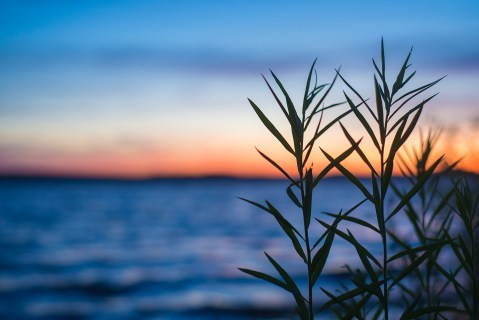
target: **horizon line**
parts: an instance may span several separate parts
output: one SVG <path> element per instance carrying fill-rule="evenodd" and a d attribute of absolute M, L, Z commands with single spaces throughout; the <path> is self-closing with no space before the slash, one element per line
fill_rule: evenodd
<path fill-rule="evenodd" d="M 195 174 L 185 175 L 179 174 L 140 176 L 101 175 L 75 174 L 30 173 L 29 173 L 0 173 L 0 180 L 85 180 L 124 181 L 142 181 L 165 180 L 279 180 L 288 180 L 286 177 L 266 175 L 246 175 L 224 174 Z M 479 176 L 479 174 L 474 172 L 459 169 L 455 169 L 449 174 L 462 174 L 466 175 Z M 348 178 L 339 174 L 326 176 L 325 179 L 329 179 Z M 370 178 L 368 175 L 358 175 L 357 178 L 361 179 Z M 392 175 L 396 178 L 401 178 L 404 176 L 398 175 Z"/>

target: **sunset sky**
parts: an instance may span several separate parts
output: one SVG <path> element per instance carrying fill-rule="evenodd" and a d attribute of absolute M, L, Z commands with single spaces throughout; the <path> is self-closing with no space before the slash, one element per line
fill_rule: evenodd
<path fill-rule="evenodd" d="M 414 85 L 421 85 L 447 75 L 429 94 L 441 93 L 425 107 L 421 127 L 442 127 L 444 131 L 441 147 L 451 158 L 468 155 L 462 166 L 469 170 L 479 171 L 479 99 L 479 1 L 215 1 L 47 1 L 2 1 L 0 5 L 0 175 L 57 175 L 143 177 L 167 175 L 270 175 L 275 173 L 256 152 L 255 146 L 280 159 L 284 158 L 279 145 L 262 125 L 247 102 L 250 97 L 284 129 L 284 121 L 261 77 L 273 69 L 299 104 L 310 65 L 316 57 L 320 82 L 329 82 L 334 75 L 334 69 L 341 66 L 341 72 L 365 97 L 373 97 L 372 58 L 378 59 L 381 37 L 385 40 L 389 75 L 395 73 L 412 46 L 412 70 L 418 70 Z M 347 148 L 340 131 L 336 127 L 320 144 L 335 155 Z M 340 101 L 345 85 L 339 84 L 333 91 L 330 102 Z M 349 126 L 357 139 L 364 134 L 352 120 Z M 334 112 L 324 116 L 331 118 Z"/>

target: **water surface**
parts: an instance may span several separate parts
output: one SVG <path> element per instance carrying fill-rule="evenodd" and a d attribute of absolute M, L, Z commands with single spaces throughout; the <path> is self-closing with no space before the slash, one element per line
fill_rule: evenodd
<path fill-rule="evenodd" d="M 279 208 L 291 220 L 301 226 L 301 219 L 298 209 L 288 200 L 285 190 L 287 182 L 279 180 L 188 179 L 143 181 L 43 180 L 5 180 L 0 181 L 0 314 L 1 318 L 50 319 L 58 318 L 103 319 L 258 319 L 279 314 L 289 315 L 294 300 L 279 288 L 242 274 L 237 268 L 244 267 L 275 273 L 262 252 L 266 251 L 287 268 L 300 284 L 305 285 L 306 276 L 304 267 L 272 216 L 238 199 L 242 197 L 261 202 L 266 198 Z M 320 205 L 315 210 L 315 217 L 324 218 L 320 211 L 335 212 L 352 206 L 362 198 L 350 183 L 342 179 L 328 179 L 314 196 Z M 336 286 L 345 263 L 354 263 L 354 249 L 339 240 L 335 245 L 320 285 L 329 288 Z M 362 230 L 359 234 L 359 239 L 374 249 L 377 239 Z M 358 213 L 373 218 L 367 209 L 360 208 Z M 313 233 L 320 234 L 319 224 L 314 223 Z M 318 299 L 324 299 L 317 290 Z"/>

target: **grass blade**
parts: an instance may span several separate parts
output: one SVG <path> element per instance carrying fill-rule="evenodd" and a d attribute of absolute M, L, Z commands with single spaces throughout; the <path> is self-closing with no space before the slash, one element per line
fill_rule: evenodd
<path fill-rule="evenodd" d="M 308 313 L 307 307 L 305 303 L 304 298 L 296 285 L 294 281 L 284 269 L 270 256 L 265 252 L 265 254 L 271 263 L 284 280 L 287 286 L 291 289 L 290 291 L 293 295 L 297 304 L 298 313 L 299 312 L 303 319 L 307 319 Z"/>
<path fill-rule="evenodd" d="M 298 254 L 303 260 L 307 264 L 307 260 L 305 254 L 301 245 L 299 241 L 295 235 L 291 223 L 288 222 L 283 216 L 272 204 L 267 201 L 266 202 L 271 213 L 276 219 L 285 233 L 290 239 L 295 249 Z"/>
<path fill-rule="evenodd" d="M 385 126 L 384 117 L 383 106 L 382 102 L 381 89 L 379 85 L 375 76 L 374 77 L 375 94 L 376 98 L 376 105 L 378 120 L 380 135 L 380 139 L 382 143 L 384 143 L 385 135 Z"/>
<path fill-rule="evenodd" d="M 320 180 L 326 176 L 329 172 L 329 171 L 335 167 L 342 161 L 348 157 L 354 151 L 354 147 L 351 147 L 345 151 L 340 155 L 328 164 L 316 177 L 313 183 L 313 188 L 318 184 Z M 360 139 L 358 143 L 361 141 Z"/>
<path fill-rule="evenodd" d="M 297 183 L 284 169 L 273 160 L 266 155 L 258 149 L 256 147 L 257 152 L 266 160 L 276 168 L 292 183 L 296 185 L 297 185 Z"/>
<path fill-rule="evenodd" d="M 262 76 L 268 87 L 270 91 L 274 97 L 277 103 L 280 107 L 284 114 L 288 120 L 289 122 L 289 115 L 283 104 L 278 97 L 275 92 L 270 85 L 266 78 L 265 78 L 263 74 Z"/>
<path fill-rule="evenodd" d="M 336 214 L 328 213 L 323 213 L 325 214 L 332 217 L 340 217 L 344 220 L 356 223 L 357 224 L 365 227 L 379 234 L 380 234 L 380 231 L 376 227 L 365 221 L 359 218 L 348 216 L 341 216 Z"/>
<path fill-rule="evenodd" d="M 404 77 L 407 69 L 409 67 L 408 62 L 410 58 L 412 52 L 412 48 L 411 48 L 396 79 L 395 83 L 394 83 L 392 88 L 391 97 L 392 97 L 411 79 L 409 78 L 403 82 Z"/>
<path fill-rule="evenodd" d="M 411 273 L 421 264 L 430 256 L 432 252 L 430 251 L 426 251 L 420 256 L 416 259 L 412 261 L 410 265 L 409 265 L 393 278 L 393 281 L 389 284 L 388 289 L 389 290 L 391 289 L 397 284 L 405 277 L 409 275 Z"/>
<path fill-rule="evenodd" d="M 340 75 L 338 69 L 337 71 L 338 75 L 339 75 L 348 88 L 353 91 L 356 95 L 366 107 L 370 113 L 371 115 L 375 120 L 377 122 L 378 120 L 376 116 L 370 107 L 366 102 L 367 100 L 364 99 L 349 83 Z"/>
<path fill-rule="evenodd" d="M 365 186 L 348 170 L 332 157 L 325 151 L 321 148 L 320 148 L 323 153 L 330 162 L 332 165 L 334 162 L 334 166 L 346 177 L 355 185 L 359 188 L 364 195 L 372 202 L 374 201 L 373 197 L 372 196 Z M 355 149 L 354 145 L 353 148 Z"/>
<path fill-rule="evenodd" d="M 271 283 L 276 285 L 289 292 L 291 292 L 291 289 L 283 282 L 267 274 L 253 270 L 244 268 L 237 268 L 241 271 L 247 274 L 257 278 Z"/>
<path fill-rule="evenodd" d="M 314 68 L 317 59 L 315 59 L 310 69 L 309 74 L 307 80 L 304 96 L 303 101 L 303 110 L 302 108 L 303 114 L 303 118 L 306 112 L 306 111 L 310 104 L 308 100 L 311 78 Z"/>
<path fill-rule="evenodd" d="M 386 220 L 386 222 L 392 218 L 395 214 L 401 210 L 404 206 L 424 185 L 432 174 L 443 158 L 443 156 L 440 157 L 440 158 L 436 160 L 434 164 L 431 165 L 431 166 L 417 182 L 408 192 L 401 200 L 397 206 L 392 210 Z"/>
<path fill-rule="evenodd" d="M 302 236 L 296 228 L 284 218 L 283 218 L 281 214 L 279 215 L 275 215 L 273 211 L 269 208 L 262 205 L 253 201 L 243 198 L 239 197 L 240 200 L 244 201 L 253 205 L 267 212 L 268 213 L 273 215 L 276 219 L 280 219 L 281 221 L 282 222 L 278 221 L 278 222 L 281 226 L 286 225 L 287 229 L 291 229 L 298 236 L 302 239 L 304 240 L 303 236 Z"/>
<path fill-rule="evenodd" d="M 347 95 L 344 91 L 344 93 L 345 97 L 351 109 L 366 130 L 374 144 L 378 151 L 380 149 L 379 143 L 373 131 L 368 122 L 364 117 L 359 111 L 358 109 Z"/>
<path fill-rule="evenodd" d="M 294 184 L 290 184 L 286 190 L 288 196 L 297 207 L 302 208 L 302 204 L 301 203 L 295 194 L 292 189 L 293 185 Z"/>
<path fill-rule="evenodd" d="M 431 252 L 435 251 L 439 249 L 450 242 L 449 240 L 442 240 L 444 241 L 439 241 L 429 244 L 424 245 L 417 247 L 404 250 L 397 254 L 396 254 L 388 259 L 388 263 L 390 263 L 402 257 L 406 256 L 410 256 L 415 257 L 417 253 L 419 253 L 423 251 L 431 251 Z"/>
<path fill-rule="evenodd" d="M 364 153 L 359 146 L 354 140 L 347 130 L 340 121 L 339 123 L 340 125 L 343 131 L 343 132 L 350 143 L 355 149 L 355 150 L 361 158 L 363 161 L 376 176 L 380 176 L 378 174 Z"/>
<path fill-rule="evenodd" d="M 275 137 L 284 147 L 289 152 L 294 155 L 294 151 L 291 147 L 286 140 L 276 128 L 264 114 L 260 109 L 261 108 L 257 107 L 255 103 L 249 99 L 248 100 L 256 113 L 262 122 L 265 126 Z"/>

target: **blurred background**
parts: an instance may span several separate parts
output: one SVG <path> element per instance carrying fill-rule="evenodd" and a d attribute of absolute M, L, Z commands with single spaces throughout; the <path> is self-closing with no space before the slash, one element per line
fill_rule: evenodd
<path fill-rule="evenodd" d="M 347 0 L 336 4 L 319 1 L 306 1 L 299 4 L 288 1 L 243 1 L 236 3 L 213 1 L 86 1 L 67 3 L 60 1 L 2 1 L 0 33 L 0 172 L 4 174 L 29 174 L 146 177 L 157 175 L 207 175 L 212 174 L 245 175 L 269 175 L 274 172 L 257 154 L 253 146 L 268 147 L 272 140 L 255 115 L 245 98 L 251 98 L 270 115 L 278 113 L 274 101 L 261 77 L 272 69 L 280 78 L 294 97 L 301 97 L 309 68 L 316 57 L 319 82 L 329 83 L 335 74 L 334 68 L 342 67 L 342 74 L 366 97 L 371 97 L 373 68 L 371 58 L 379 59 L 381 36 L 385 40 L 387 59 L 393 76 L 413 45 L 412 70 L 418 70 L 415 84 L 423 84 L 447 75 L 430 93 L 441 92 L 426 109 L 423 120 L 463 132 L 476 129 L 478 116 L 479 44 L 478 4 L 472 0 L 452 3 L 397 1 L 384 6 L 379 0 L 360 4 Z M 458 139 L 456 152 L 462 155 L 469 151 L 465 139 Z M 338 85 L 330 101 L 342 100 L 344 86 Z"/>
<path fill-rule="evenodd" d="M 289 245 L 271 219 L 236 199 L 237 195 L 259 201 L 268 196 L 288 210 L 283 181 L 258 179 L 279 176 L 255 151 L 254 145 L 276 158 L 284 154 L 248 105 L 247 98 L 251 98 L 284 129 L 285 123 L 261 76 L 273 69 L 296 101 L 301 101 L 307 74 L 316 57 L 319 82 L 329 84 L 340 66 L 342 75 L 365 97 L 373 97 L 373 59 L 380 60 L 380 41 L 384 38 L 390 81 L 413 46 L 411 71 L 418 70 L 413 85 L 418 86 L 448 76 L 428 93 L 441 93 L 426 106 L 419 126 L 444 130 L 439 150 L 452 160 L 465 156 L 460 168 L 478 173 L 479 154 L 479 3 L 475 1 L 440 2 L 436 1 L 334 1 L 143 1 L 4 1 L 0 2 L 0 232 L 0 314 L 12 318 L 149 318 L 172 319 L 191 318 L 250 319 L 261 311 L 287 309 L 291 299 L 271 286 L 242 276 L 236 267 L 269 268 L 262 253 L 264 249 L 289 262 Z M 334 179 L 335 187 L 324 190 L 324 210 L 337 210 L 333 205 L 350 186 Z M 335 155 L 348 147 L 337 127 L 320 144 Z M 330 103 L 343 100 L 344 84 L 338 83 L 331 92 Z M 355 123 L 348 124 L 357 138 L 363 135 Z M 339 258 L 348 256 L 348 248 L 337 248 Z M 359 175 L 362 169 L 352 161 L 351 166 Z M 301 280 L 302 270 L 291 264 Z M 334 281 L 336 270 L 331 270 L 331 277 L 324 281 Z M 334 118 L 335 110 L 325 116 Z"/>

